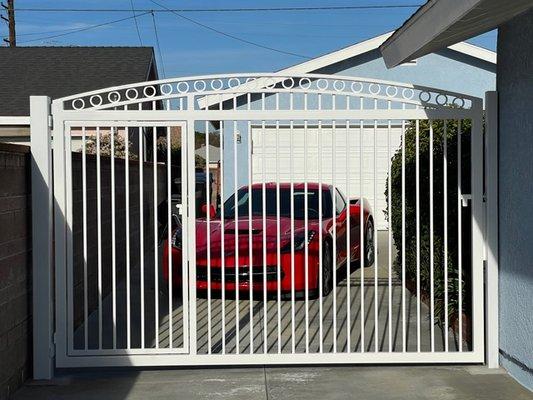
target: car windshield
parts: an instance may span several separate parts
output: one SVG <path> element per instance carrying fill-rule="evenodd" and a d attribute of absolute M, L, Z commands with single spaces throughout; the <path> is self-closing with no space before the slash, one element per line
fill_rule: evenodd
<path fill-rule="evenodd" d="M 319 213 L 319 189 L 311 189 L 307 188 L 307 210 L 309 219 L 318 219 Z M 291 217 L 291 188 L 280 188 L 279 193 L 279 215 L 282 217 Z M 305 189 L 294 189 L 294 219 L 305 219 Z M 265 191 L 265 202 L 266 206 L 265 215 L 277 217 L 278 213 L 277 208 L 277 192 L 276 188 L 267 188 Z M 238 216 L 247 217 L 249 213 L 249 192 L 248 188 L 241 188 L 238 192 L 237 202 L 238 212 Z M 263 192 L 262 188 L 252 188 L 252 216 L 263 216 Z M 332 202 L 329 189 L 322 189 L 322 218 L 331 218 L 332 214 Z M 235 193 L 224 202 L 224 218 L 235 218 Z M 220 218 L 220 209 L 218 215 Z"/>

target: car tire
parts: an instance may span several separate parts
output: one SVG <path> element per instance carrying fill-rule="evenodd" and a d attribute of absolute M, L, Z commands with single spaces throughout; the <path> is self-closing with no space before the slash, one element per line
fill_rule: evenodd
<path fill-rule="evenodd" d="M 375 235 L 373 222 L 370 218 L 366 226 L 365 233 L 365 241 L 364 250 L 365 254 L 364 261 L 364 267 L 369 267 L 373 265 L 375 261 L 375 248 L 374 233 Z"/>
<path fill-rule="evenodd" d="M 322 264 L 322 296 L 324 297 L 329 295 L 333 289 L 333 260 L 331 247 L 330 243 L 326 241 L 323 245 Z"/>

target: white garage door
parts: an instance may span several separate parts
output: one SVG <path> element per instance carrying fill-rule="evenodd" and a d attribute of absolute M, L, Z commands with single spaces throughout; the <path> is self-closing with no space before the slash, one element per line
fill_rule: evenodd
<path fill-rule="evenodd" d="M 321 142 L 319 147 L 318 125 L 308 125 L 307 130 L 301 125 L 293 126 L 291 139 L 291 127 L 287 124 L 278 126 L 266 125 L 264 129 L 260 126 L 252 126 L 252 178 L 254 183 L 269 182 L 291 182 L 291 154 L 293 155 L 292 174 L 292 182 L 319 182 L 333 184 L 343 192 L 346 197 L 355 198 L 364 197 L 374 210 L 377 226 L 381 230 L 388 228 L 386 213 L 387 206 L 385 193 L 391 158 L 401 146 L 402 124 L 391 124 L 390 131 L 388 125 L 379 124 L 375 127 L 366 123 L 363 127 L 363 136 L 361 144 L 360 126 L 335 125 L 321 126 Z M 319 171 L 318 159 L 321 163 Z M 361 169 L 361 154 L 363 161 Z M 363 180 L 361 188 L 361 175 Z M 265 165 L 263 172 L 263 161 Z"/>

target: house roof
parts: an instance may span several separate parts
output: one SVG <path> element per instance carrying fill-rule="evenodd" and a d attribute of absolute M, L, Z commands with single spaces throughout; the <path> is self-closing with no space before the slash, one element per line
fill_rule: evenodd
<path fill-rule="evenodd" d="M 53 99 L 102 88 L 149 80 L 157 79 L 157 72 L 154 55 L 153 48 L 147 47 L 0 47 L 0 116 L 29 116 L 29 95 L 47 95 Z"/>
<path fill-rule="evenodd" d="M 493 29 L 508 20 L 532 7 L 533 3 L 529 0 L 472 0 L 468 1 L 460 0 L 431 0 L 422 6 L 397 30 L 381 45 L 380 49 L 387 67 L 391 68 L 412 59 L 420 57 Z"/>
<path fill-rule="evenodd" d="M 220 161 L 220 148 L 212 145 L 209 145 L 209 162 L 214 163 L 216 163 Z M 206 147 L 205 145 L 198 148 L 195 152 L 195 154 L 203 158 L 204 159 L 206 159 Z"/>
<path fill-rule="evenodd" d="M 320 69 L 377 49 L 395 33 L 391 31 L 375 37 L 335 51 L 326 54 L 318 57 L 277 71 L 279 73 L 285 75 L 294 75 L 310 73 L 317 73 Z M 449 45 L 449 48 L 460 53 L 482 60 L 489 63 L 496 64 L 497 60 L 497 56 L 496 52 L 464 42 Z M 201 107 L 206 106 L 203 104 L 206 100 L 209 107 L 222 101 L 226 101 L 236 96 L 229 94 L 218 98 L 209 97 L 211 98 L 200 100 Z M 272 84 L 272 80 L 264 81 L 264 84 Z M 262 79 L 258 79 L 260 85 Z M 279 81 L 283 80 L 280 77 Z"/>

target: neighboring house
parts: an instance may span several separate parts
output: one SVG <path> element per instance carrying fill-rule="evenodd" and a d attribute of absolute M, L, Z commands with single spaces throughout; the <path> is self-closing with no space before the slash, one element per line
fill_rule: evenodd
<path fill-rule="evenodd" d="M 30 137 L 29 132 L 29 95 L 46 95 L 53 99 L 87 91 L 113 86 L 158 79 L 153 47 L 0 47 L 0 142 L 6 142 L 22 144 L 29 144 Z M 79 147 L 79 141 L 73 138 L 73 148 Z"/>
<path fill-rule="evenodd" d="M 440 52 L 442 48 L 498 27 L 498 52 L 497 85 L 498 107 L 493 110 L 494 114 L 486 117 L 498 119 L 498 138 L 488 146 L 493 162 L 487 166 L 488 174 L 494 173 L 497 182 L 488 193 L 489 209 L 487 213 L 488 232 L 494 232 L 495 244 L 489 237 L 487 283 L 489 304 L 495 312 L 488 311 L 488 327 L 489 364 L 498 364 L 498 351 L 500 364 L 514 377 L 526 387 L 533 391 L 533 260 L 533 211 L 531 206 L 533 194 L 533 2 L 529 0 L 512 0 L 508 1 L 478 0 L 465 2 L 434 0 L 426 3 L 380 47 L 386 63 L 391 68 L 413 58 L 422 57 L 431 52 Z M 497 140 L 497 152 L 493 145 Z M 499 290 L 499 297 L 493 294 Z M 494 198 L 501 200 L 495 203 Z"/>
<path fill-rule="evenodd" d="M 387 69 L 378 47 L 391 36 L 390 32 L 376 37 L 284 69 L 277 72 L 289 75 L 296 75 L 310 73 L 339 75 L 409 83 L 415 85 L 434 87 L 444 90 L 482 97 L 486 91 L 496 89 L 496 53 L 486 49 L 463 42 L 455 44 L 436 53 L 411 60 L 392 70 Z M 304 180 L 304 150 L 303 127 L 293 128 L 293 147 L 291 150 L 288 135 L 279 135 L 284 142 L 280 143 L 279 162 L 279 172 L 272 168 L 274 164 L 267 161 L 264 175 L 262 170 L 263 160 L 273 159 L 277 153 L 275 142 L 275 127 L 267 126 L 265 130 L 264 148 L 262 137 L 262 126 L 252 126 L 252 178 L 254 182 L 277 181 L 276 173 L 280 173 L 279 178 L 283 181 L 288 179 L 289 166 L 292 153 L 297 159 L 293 167 L 293 174 Z M 364 140 L 365 174 L 366 178 L 363 183 L 364 196 L 372 205 L 376 204 L 376 214 L 378 229 L 387 229 L 387 223 L 384 212 L 386 205 L 384 192 L 388 170 L 388 158 L 399 148 L 402 129 L 401 124 L 393 125 L 390 139 L 387 134 L 387 126 L 379 124 L 376 147 L 377 163 L 373 164 L 373 126 L 365 126 Z M 360 191 L 359 166 L 354 163 L 350 167 L 350 185 L 347 184 L 346 174 L 338 168 L 334 184 L 350 197 L 357 196 Z M 313 160 L 320 158 L 322 162 L 322 179 L 332 183 L 332 154 L 331 150 L 318 157 L 316 146 L 310 146 L 307 153 L 308 159 Z M 224 160 L 233 160 L 233 130 L 231 122 L 225 128 L 227 145 L 224 150 Z M 238 146 L 239 158 L 238 165 L 247 170 L 247 135 L 243 135 L 242 143 Z M 231 195 L 234 189 L 233 173 L 226 173 L 224 177 L 225 198 Z M 323 147 L 331 149 L 331 126 L 323 126 Z M 355 144 L 358 140 L 358 128 L 354 127 L 350 132 L 355 159 L 359 150 Z M 336 129 L 336 142 L 345 143 L 346 129 Z M 239 169 L 238 181 L 240 186 L 247 183 L 247 171 Z M 345 150 L 341 145 L 333 153 L 344 154 Z M 308 174 L 306 178 L 310 181 L 315 181 L 319 178 Z M 238 129 L 245 131 L 246 127 L 239 126 Z M 374 185 L 374 176 L 376 176 L 376 189 Z M 287 130 L 286 126 L 281 130 Z M 225 170 L 231 171 L 231 167 Z"/>

